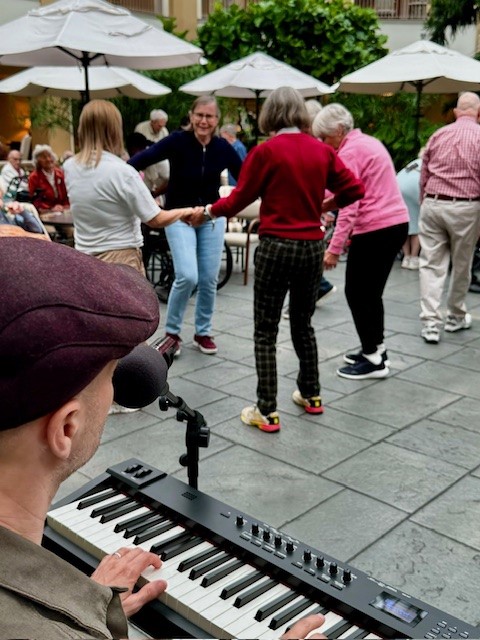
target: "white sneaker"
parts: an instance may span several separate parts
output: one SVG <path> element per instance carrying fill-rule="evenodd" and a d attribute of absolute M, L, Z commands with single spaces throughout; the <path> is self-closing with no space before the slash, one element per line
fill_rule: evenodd
<path fill-rule="evenodd" d="M 438 344 L 440 340 L 440 333 L 439 329 L 435 323 L 430 322 L 425 324 L 421 332 L 421 336 L 426 343 L 433 344 Z"/>
<path fill-rule="evenodd" d="M 115 402 L 113 402 L 108 412 L 108 415 L 127 413 L 131 413 L 136 412 L 140 410 L 139 408 L 130 408 L 124 407 L 120 405 Z"/>
<path fill-rule="evenodd" d="M 448 316 L 445 323 L 444 329 L 448 332 L 456 332 L 461 330 L 465 330 L 470 328 L 472 323 L 472 315 L 467 312 L 463 318 L 459 318 L 455 316 Z"/>
<path fill-rule="evenodd" d="M 401 268 L 408 269 L 410 268 L 410 256 L 405 256 L 402 261 L 401 264 Z"/>
<path fill-rule="evenodd" d="M 418 270 L 419 268 L 419 257 L 412 256 L 411 258 L 410 256 L 409 264 L 407 268 L 411 270 Z"/>

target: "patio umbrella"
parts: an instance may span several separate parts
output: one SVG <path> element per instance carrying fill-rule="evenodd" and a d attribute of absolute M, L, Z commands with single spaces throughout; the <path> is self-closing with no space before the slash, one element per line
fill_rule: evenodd
<path fill-rule="evenodd" d="M 157 29 L 132 16 L 128 10 L 101 0 L 60 0 L 55 3 L 31 10 L 23 17 L 0 26 L 0 64 L 19 66 L 73 66 L 82 64 L 85 74 L 85 101 L 90 99 L 89 67 L 111 65 L 139 69 L 154 69 L 180 67 L 198 63 L 202 53 L 201 49 L 166 32 L 161 28 Z"/>
<path fill-rule="evenodd" d="M 418 138 L 418 125 L 421 114 L 421 93 L 448 93 L 469 90 L 476 91 L 480 90 L 480 62 L 462 54 L 426 40 L 421 40 L 398 50 L 394 51 L 382 58 L 342 78 L 337 86 L 337 90 L 349 93 L 376 94 L 394 93 L 402 91 L 416 93 L 417 97 L 417 111 L 415 125 L 415 138 Z"/>
<path fill-rule="evenodd" d="M 83 99 L 85 90 L 85 79 L 82 67 L 32 67 L 0 81 L 0 93 L 26 97 L 37 97 L 47 95 L 52 95 L 72 99 Z M 127 96 L 131 98 L 144 99 L 165 95 L 171 92 L 169 88 L 162 84 L 134 71 L 119 67 L 91 67 L 89 71 L 89 78 L 90 98 L 110 98 L 118 96 Z"/>
<path fill-rule="evenodd" d="M 305 97 L 312 97 L 332 93 L 334 89 L 317 79 L 303 72 L 262 52 L 257 52 L 232 62 L 223 67 L 181 86 L 180 90 L 188 94 L 197 95 L 213 94 L 218 96 L 243 99 L 254 98 L 256 102 L 256 115 L 258 120 L 260 99 L 268 96 L 271 91 L 283 86 L 289 86 L 295 88 Z"/>

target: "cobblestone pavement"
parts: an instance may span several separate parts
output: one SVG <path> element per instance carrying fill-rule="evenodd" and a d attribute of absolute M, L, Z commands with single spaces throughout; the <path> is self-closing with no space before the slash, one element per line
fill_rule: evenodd
<path fill-rule="evenodd" d="M 470 330 L 444 335 L 439 345 L 427 345 L 420 337 L 418 272 L 403 270 L 396 262 L 386 290 L 386 341 L 393 370 L 386 380 L 350 381 L 335 376 L 343 354 L 359 345 L 343 292 L 344 263 L 328 276 L 339 289 L 315 311 L 314 322 L 318 339 L 324 415 L 307 415 L 291 401 L 297 365 L 290 338 L 288 320 L 282 320 L 278 338 L 279 401 L 282 429 L 278 434 L 264 433 L 240 423 L 240 409 L 255 400 L 256 381 L 252 335 L 252 282 L 245 288 L 237 265 L 229 283 L 219 292 L 213 326 L 219 354 L 206 356 L 193 347 L 193 303 L 189 306 L 183 331 L 184 349 L 169 371 L 170 390 L 204 415 L 211 430 L 210 448 L 201 450 L 199 489 L 307 543 L 472 624 L 480 624 L 480 318 L 480 295 L 469 294 L 468 303 L 474 321 Z M 59 495 L 66 495 L 111 465 L 134 456 L 186 481 L 186 472 L 178 462 L 184 450 L 185 425 L 176 421 L 174 409 L 162 413 L 155 403 L 140 412 L 109 416 L 100 449 L 92 460 L 64 484 Z M 162 320 L 157 336 L 163 335 L 165 305 L 161 304 Z"/>

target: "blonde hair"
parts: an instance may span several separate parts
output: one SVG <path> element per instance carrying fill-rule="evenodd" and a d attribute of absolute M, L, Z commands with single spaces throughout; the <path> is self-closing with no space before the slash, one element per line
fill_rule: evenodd
<path fill-rule="evenodd" d="M 103 150 L 120 157 L 124 149 L 122 119 L 120 112 L 113 103 L 103 100 L 93 100 L 85 105 L 80 116 L 78 132 L 80 151 L 75 157 L 77 163 L 88 165 L 94 160 L 94 167 L 99 164 Z"/>

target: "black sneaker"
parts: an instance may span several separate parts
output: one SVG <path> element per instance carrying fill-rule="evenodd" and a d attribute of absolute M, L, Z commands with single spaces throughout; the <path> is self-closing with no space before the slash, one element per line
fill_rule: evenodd
<path fill-rule="evenodd" d="M 363 359 L 363 355 L 361 351 L 355 353 L 349 353 L 344 355 L 343 358 L 344 362 L 348 364 L 355 364 Z M 386 367 L 390 367 L 390 362 L 388 358 L 387 351 L 382 352 L 382 360 Z"/>
<path fill-rule="evenodd" d="M 389 373 L 389 369 L 383 361 L 378 365 L 373 364 L 362 355 L 360 360 L 353 364 L 348 365 L 337 370 L 337 375 L 344 378 L 361 380 L 366 379 L 383 378 L 387 377 Z"/>

